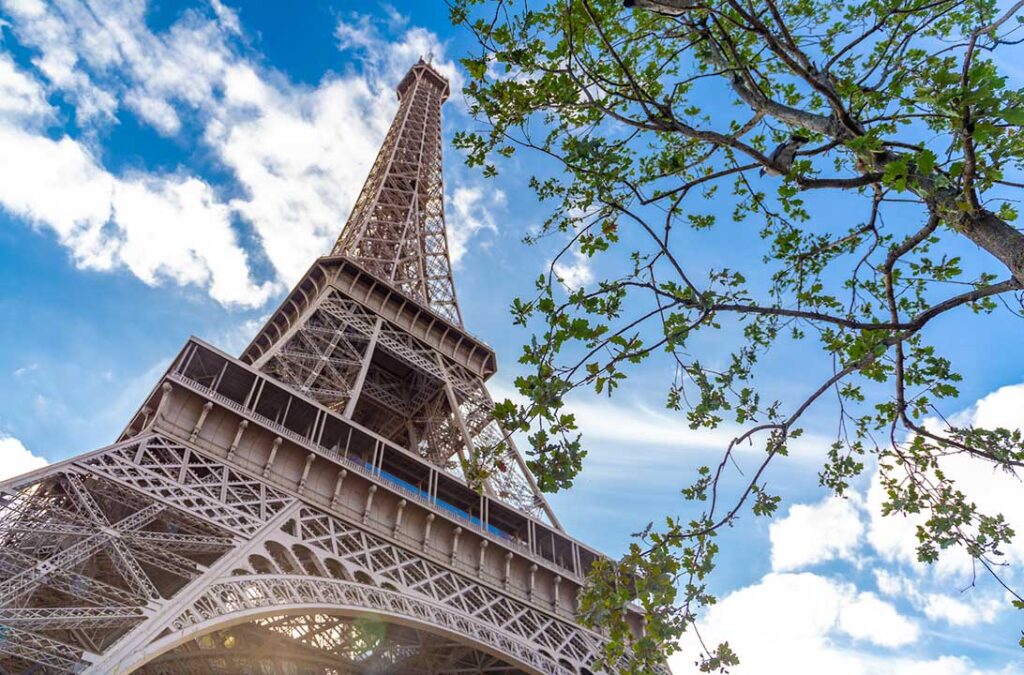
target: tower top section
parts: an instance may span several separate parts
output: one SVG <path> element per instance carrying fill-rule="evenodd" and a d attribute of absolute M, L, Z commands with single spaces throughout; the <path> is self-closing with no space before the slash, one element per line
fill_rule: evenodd
<path fill-rule="evenodd" d="M 445 225 L 441 138 L 441 107 L 450 94 L 450 84 L 433 66 L 419 59 L 398 85 L 399 108 L 345 226 L 331 254 L 351 258 L 376 277 L 395 287 L 460 328 L 462 320 L 454 289 Z"/>
<path fill-rule="evenodd" d="M 448 80 L 430 64 L 424 61 L 421 57 L 405 76 L 397 87 L 397 93 L 400 100 L 408 89 L 418 81 L 423 79 L 428 80 L 435 86 L 441 90 L 441 102 L 446 101 L 450 93 L 450 86 Z"/>

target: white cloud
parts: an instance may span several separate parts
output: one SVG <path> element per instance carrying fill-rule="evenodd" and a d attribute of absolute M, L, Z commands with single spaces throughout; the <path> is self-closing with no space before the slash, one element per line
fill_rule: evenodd
<path fill-rule="evenodd" d="M 14 377 L 21 377 L 27 374 L 38 370 L 39 366 L 38 362 L 32 362 L 17 368 L 13 372 Z"/>
<path fill-rule="evenodd" d="M 839 626 L 842 631 L 859 640 L 866 640 L 883 647 L 899 647 L 916 641 L 919 634 L 918 626 L 914 622 L 900 614 L 893 605 L 880 599 L 870 592 L 861 592 L 853 599 L 842 606 L 839 616 Z"/>
<path fill-rule="evenodd" d="M 58 140 L 33 132 L 24 114 L 16 123 L 0 124 L 0 204 L 10 212 L 54 231 L 81 267 L 99 270 L 127 269 L 149 285 L 168 280 L 207 287 L 212 297 L 225 304 L 261 305 L 277 287 L 273 282 L 255 283 L 251 279 L 247 257 L 232 229 L 232 212 L 208 183 L 194 176 L 139 173 L 117 176 L 107 171 L 83 142 L 66 136 Z M 53 89 L 63 92 L 75 105 L 80 119 L 111 118 L 120 99 L 164 134 L 180 130 L 180 120 L 171 102 L 175 98 L 198 104 L 212 97 L 211 63 L 222 64 L 227 50 L 216 38 L 217 26 L 190 13 L 160 38 L 145 27 L 145 3 L 101 3 L 93 7 L 67 2 L 45 4 L 23 1 L 5 3 L 19 38 L 42 52 L 34 62 Z M 30 80 L 41 91 L 41 82 Z"/>
<path fill-rule="evenodd" d="M 586 473 L 587 478 L 606 476 L 619 480 L 623 471 L 630 471 L 635 476 L 647 471 L 664 476 L 668 460 L 691 463 L 694 459 L 684 451 L 720 452 L 744 430 L 738 424 L 724 423 L 713 429 L 691 429 L 682 413 L 656 408 L 644 402 L 621 397 L 609 398 L 582 395 L 569 397 L 564 411 L 572 414 L 583 435 L 583 444 L 588 450 Z M 815 434 L 806 433 L 790 445 L 790 460 L 818 459 L 820 448 L 830 441 Z M 736 446 L 735 453 L 740 464 L 747 455 L 758 461 L 763 458 L 765 435 L 754 435 L 750 442 Z M 525 399 L 506 383 L 493 380 L 487 386 L 496 400 L 508 398 L 521 403 Z M 644 448 L 645 462 L 638 463 L 636 453 L 624 452 L 622 448 Z M 521 447 L 530 447 L 524 438 Z"/>
<path fill-rule="evenodd" d="M 219 0 L 211 0 L 211 4 L 221 24 L 232 33 L 241 34 L 241 25 L 237 13 L 233 10 L 227 7 Z"/>
<path fill-rule="evenodd" d="M 740 666 L 730 671 L 738 675 L 749 673 L 786 673 L 790 675 L 867 675 L 871 673 L 910 673 L 915 668 L 935 668 L 926 672 L 966 673 L 967 661 L 959 659 L 920 660 L 882 651 L 911 644 L 919 637 L 919 629 L 915 622 L 903 616 L 890 604 L 869 593 L 858 593 L 854 586 L 809 573 L 791 574 L 769 573 L 758 583 L 729 594 L 711 608 L 701 626 L 701 635 L 710 646 L 727 640 L 742 660 Z M 670 665 L 676 675 L 698 672 L 693 663 L 699 648 L 691 634 L 682 641 L 682 650 L 670 660 Z"/>
<path fill-rule="evenodd" d="M 0 480 L 4 480 L 38 468 L 46 465 L 47 461 L 43 458 L 32 454 L 17 438 L 0 435 Z"/>
<path fill-rule="evenodd" d="M 916 592 L 916 583 L 908 577 L 897 572 L 894 572 L 884 568 L 873 569 L 876 585 L 883 594 L 895 597 L 904 596 L 909 597 L 912 593 Z"/>
<path fill-rule="evenodd" d="M 457 187 L 447 202 L 448 210 L 447 224 L 449 237 L 449 254 L 453 265 L 458 265 L 467 250 L 469 240 L 481 232 L 486 231 L 497 232 L 497 225 L 491 209 L 503 207 L 506 200 L 504 192 L 499 189 L 492 189 L 485 191 L 479 187 Z"/>
<path fill-rule="evenodd" d="M 327 253 L 340 231 L 369 170 L 395 109 L 393 104 L 372 91 L 365 80 L 358 78 L 333 78 L 313 91 L 297 89 L 284 91 L 266 84 L 253 69 L 241 64 L 228 72 L 225 81 L 225 107 L 208 126 L 204 137 L 227 166 L 231 167 L 245 194 L 232 202 L 232 206 L 253 225 L 269 260 L 285 283 L 293 283 L 319 255 Z"/>
<path fill-rule="evenodd" d="M 0 202 L 8 211 L 55 231 L 59 241 L 70 249 L 77 264 L 95 270 L 128 269 L 148 285 L 167 278 L 178 283 L 209 286 L 211 296 L 220 302 L 247 305 L 262 304 L 274 288 L 271 283 L 255 284 L 250 280 L 246 253 L 239 247 L 231 226 L 230 209 L 217 201 L 211 186 L 193 177 L 143 175 L 119 178 L 104 170 L 81 144 L 67 137 L 55 141 L 43 136 L 0 125 Z"/>
<path fill-rule="evenodd" d="M 429 60 L 436 69 L 450 81 L 452 98 L 459 105 L 463 105 L 461 93 L 463 86 L 462 75 L 453 62 L 444 58 L 445 47 L 436 34 L 419 27 L 410 27 L 405 30 L 400 41 L 389 40 L 382 34 L 373 19 L 357 14 L 351 20 L 339 22 L 334 32 L 341 50 L 350 51 L 360 58 L 372 81 L 397 83 L 406 73 L 411 65 L 420 59 Z M 393 29 L 405 25 L 394 12 L 388 12 L 388 20 Z"/>
<path fill-rule="evenodd" d="M 822 673 L 845 675 L 873 673 L 971 675 L 983 673 L 969 659 L 958 655 L 936 655 L 918 659 L 892 650 L 914 647 L 925 631 L 936 634 L 940 625 L 959 630 L 997 621 L 1009 604 L 999 588 L 979 587 L 954 595 L 949 589 L 967 587 L 973 579 L 968 556 L 960 551 L 944 551 L 933 568 L 916 562 L 916 519 L 882 517 L 880 508 L 884 496 L 876 474 L 865 498 L 855 494 L 848 501 L 830 497 L 814 505 L 797 504 L 769 528 L 773 572 L 751 585 L 729 593 L 699 621 L 706 644 L 713 645 L 726 639 L 741 658 L 741 666 L 733 671 L 738 675 L 750 672 Z M 1024 521 L 1024 507 L 1019 482 L 1014 477 L 995 473 L 981 462 L 954 457 L 941 460 L 942 467 L 979 507 L 991 513 L 1002 512 L 1019 532 Z M 1021 425 L 1024 402 L 1024 384 L 1001 388 L 950 420 L 954 425 L 1015 428 Z M 872 564 L 875 584 L 882 596 L 905 601 L 913 611 L 904 615 L 890 602 L 855 585 L 808 573 L 787 573 L 830 560 L 840 560 L 857 565 Z M 692 664 L 700 648 L 692 636 L 684 636 L 681 653 L 671 662 L 676 673 L 695 672 Z M 1024 545 L 1018 540 L 1006 548 L 1006 561 L 1017 564 L 1024 559 Z M 1019 579 L 1012 565 L 1001 573 Z M 1017 672 L 1017 664 L 1008 664 L 1002 673 Z"/>
<path fill-rule="evenodd" d="M 986 462 L 961 455 L 955 455 L 940 459 L 941 468 L 982 512 L 990 515 L 1001 513 L 1016 532 L 1024 534 L 1024 486 L 1018 477 L 996 470 Z M 923 521 L 923 517 L 881 516 L 881 506 L 887 496 L 876 471 L 867 495 L 868 511 L 871 515 L 867 537 L 872 546 L 887 560 L 911 564 L 920 570 L 925 567 L 916 561 L 916 526 Z M 1021 428 L 1024 423 L 1021 413 L 1024 408 L 1024 385 L 1005 386 L 988 395 L 966 410 L 950 418 L 950 423 L 957 426 Z M 968 580 L 974 571 L 971 559 L 963 550 L 952 548 L 941 552 L 939 560 L 934 566 L 935 574 L 953 580 Z M 1018 536 L 1004 550 L 1003 562 L 1014 564 L 1024 563 L 1024 537 Z M 934 432 L 942 428 L 936 420 L 926 423 Z"/>
<path fill-rule="evenodd" d="M 81 119 L 99 121 L 114 116 L 123 102 L 162 131 L 176 130 L 178 125 L 167 122 L 174 111 L 166 106 L 174 99 L 197 107 L 214 99 L 213 91 L 227 65 L 234 57 L 227 41 L 233 19 L 237 28 L 237 17 L 219 3 L 212 5 L 218 20 L 210 20 L 197 10 L 189 9 L 165 32 L 156 35 L 146 25 L 147 2 L 109 0 L 87 4 L 71 0 L 58 0 L 45 4 L 23 0 L 5 0 L 4 5 L 13 18 L 12 26 L 19 38 L 42 52 L 34 62 L 53 86 L 69 95 L 76 104 Z"/>
<path fill-rule="evenodd" d="M 618 400 L 606 400 L 595 397 L 582 398 L 570 400 L 569 407 L 586 439 L 605 442 L 627 442 L 639 445 L 665 445 L 685 447 L 725 448 L 736 435 L 736 430 L 724 425 L 715 429 L 690 429 L 684 415 L 663 410 L 658 410 L 642 403 Z"/>
<path fill-rule="evenodd" d="M 339 22 L 335 29 L 335 36 L 338 41 L 338 46 L 342 51 L 351 50 L 371 50 L 382 39 L 377 28 L 368 15 L 358 15 L 351 20 Z"/>
<path fill-rule="evenodd" d="M 44 88 L 35 80 L 20 70 L 9 55 L 0 52 L 0 119 L 11 119 L 21 122 L 51 117 L 53 110 L 47 101 Z"/>
<path fill-rule="evenodd" d="M 227 352 L 233 354 L 241 353 L 248 345 L 259 329 L 264 325 L 272 314 L 268 313 L 261 316 L 249 319 L 237 324 L 225 331 L 212 342 Z"/>
<path fill-rule="evenodd" d="M 770 527 L 769 534 L 772 546 L 772 570 L 777 571 L 792 570 L 834 559 L 853 560 L 865 529 L 858 510 L 850 499 L 830 497 L 815 505 L 796 504 L 791 506 L 786 517 L 773 523 Z"/>
<path fill-rule="evenodd" d="M 77 119 L 82 122 L 100 119 L 112 120 L 117 108 L 116 97 L 94 83 L 92 79 L 80 66 L 80 55 L 86 53 L 100 63 L 108 62 L 116 48 L 105 39 L 96 19 L 86 6 L 65 1 L 47 4 L 39 0 L 4 0 L 2 6 L 12 18 L 11 26 L 23 43 L 38 48 L 42 54 L 32 61 L 53 86 L 61 90 L 75 107 Z"/>
<path fill-rule="evenodd" d="M 910 576 L 883 568 L 874 569 L 876 584 L 882 594 L 893 597 L 901 597 L 909 600 L 914 607 L 932 621 L 941 621 L 950 626 L 959 627 L 972 626 L 995 621 L 1001 612 L 1007 608 L 1007 601 L 1002 593 L 985 592 L 972 588 L 962 592 L 958 598 L 942 592 L 937 592 L 934 588 L 942 588 L 950 585 L 947 580 L 930 578 L 926 573 L 920 573 Z"/>
<path fill-rule="evenodd" d="M 389 27 L 393 29 L 402 28 L 408 24 L 408 18 L 392 5 L 388 3 L 381 3 L 381 8 L 386 14 Z"/>
<path fill-rule="evenodd" d="M 126 93 L 125 103 L 134 110 L 138 116 L 151 125 L 164 135 L 171 136 L 177 133 L 181 128 L 181 121 L 173 106 L 164 99 L 150 95 L 143 91 L 137 90 Z"/>
<path fill-rule="evenodd" d="M 971 598 L 975 602 L 969 602 L 947 595 L 936 593 L 929 593 L 924 598 L 924 604 L 923 611 L 928 618 L 934 620 L 941 620 L 951 626 L 962 627 L 992 622 L 1002 610 L 1006 608 L 1006 601 L 998 597 L 985 598 L 979 602 L 977 598 Z"/>
<path fill-rule="evenodd" d="M 461 77 L 437 36 L 419 27 L 405 27 L 391 15 L 387 22 L 399 36 L 383 35 L 369 18 L 339 24 L 338 35 L 345 48 L 357 49 L 362 71 L 326 76 L 317 87 L 298 86 L 242 54 L 238 14 L 218 0 L 205 9 L 186 9 L 174 24 L 157 34 L 146 25 L 146 2 L 107 0 L 86 5 L 71 1 L 0 0 L 20 41 L 40 54 L 33 60 L 40 78 L 33 81 L 0 60 L 0 120 L 7 100 L 22 118 L 3 127 L 0 153 L 9 158 L 5 169 L 9 175 L 21 171 L 25 152 L 35 151 L 26 169 L 43 182 L 24 191 L 28 178 L 0 193 L 0 206 L 54 230 L 79 264 L 98 269 L 127 268 L 149 284 L 165 279 L 208 287 L 219 302 L 258 305 L 283 284 L 292 284 L 318 255 L 328 252 L 365 178 L 397 106 L 393 86 L 420 56 L 434 55 L 434 66 L 451 79 L 454 91 L 461 89 Z M 185 135 L 201 129 L 200 140 L 236 179 L 239 196 L 227 202 L 202 178 L 185 174 L 114 176 L 96 158 L 104 154 L 79 139 L 54 140 L 30 133 L 26 110 L 37 118 L 49 110 L 41 91 L 61 92 L 88 129 L 102 129 L 126 109 L 164 135 Z M 251 225 L 262 254 L 272 266 L 271 278 L 261 284 L 250 280 L 248 257 L 236 241 L 231 225 L 238 216 Z M 455 230 L 452 248 L 462 252 L 473 230 Z M 55 177 L 63 172 L 72 179 L 54 201 Z M 143 251 L 145 241 L 162 255 L 155 261 Z M 472 214 L 486 229 L 490 215 L 477 211 Z M 128 220 L 128 214 L 157 213 L 156 217 Z"/>
<path fill-rule="evenodd" d="M 571 290 L 576 290 L 583 287 L 592 282 L 594 277 L 591 265 L 591 259 L 578 250 L 574 249 L 568 254 L 572 262 L 565 262 L 565 255 L 551 266 L 556 277 L 567 287 Z"/>

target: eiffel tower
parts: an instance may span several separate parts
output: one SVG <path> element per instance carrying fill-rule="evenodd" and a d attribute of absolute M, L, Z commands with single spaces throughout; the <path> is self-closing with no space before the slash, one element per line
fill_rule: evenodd
<path fill-rule="evenodd" d="M 316 260 L 238 359 L 194 337 L 188 341 L 114 444 L 0 483 L 0 673 L 289 674 L 394 673 L 589 673 L 605 637 L 577 623 L 577 593 L 599 553 L 566 534 L 511 441 L 503 446 L 485 382 L 496 370 L 494 351 L 463 328 L 447 250 L 441 156 L 441 108 L 450 84 L 422 59 L 398 84 L 399 109 L 338 242 L 329 255 Z M 464 479 L 479 449 L 504 447 L 481 490 Z"/>

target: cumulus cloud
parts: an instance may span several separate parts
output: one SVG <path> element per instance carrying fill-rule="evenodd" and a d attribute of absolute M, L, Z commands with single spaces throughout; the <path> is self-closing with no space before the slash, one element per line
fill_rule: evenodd
<path fill-rule="evenodd" d="M 938 662 L 930 659 L 921 661 L 882 651 L 911 644 L 919 637 L 919 627 L 915 622 L 903 616 L 889 603 L 869 593 L 857 592 L 854 586 L 811 573 L 769 573 L 758 583 L 729 594 L 710 610 L 701 625 L 701 635 L 712 645 L 726 639 L 740 656 L 741 664 L 733 673 L 777 673 L 817 675 L 866 675 L 870 673 L 902 673 L 919 666 L 937 667 Z M 683 650 L 669 663 L 676 675 L 699 672 L 692 662 L 698 647 L 693 636 L 684 638 Z M 929 672 L 967 672 L 947 669 Z"/>
<path fill-rule="evenodd" d="M 46 459 L 33 454 L 15 437 L 0 435 L 0 480 L 4 480 L 47 465 Z"/>
<path fill-rule="evenodd" d="M 498 228 L 493 213 L 494 209 L 503 207 L 506 201 L 505 193 L 499 189 L 484 190 L 479 187 L 458 187 L 448 199 L 448 213 L 447 222 L 449 237 L 449 254 L 453 265 L 458 265 L 467 250 L 469 240 L 484 231 L 496 232 Z"/>
<path fill-rule="evenodd" d="M 327 252 L 340 231 L 372 163 L 394 111 L 390 98 L 384 103 L 362 78 L 334 78 L 314 90 L 295 89 L 287 92 L 268 84 L 248 65 L 240 65 L 228 71 L 225 81 L 225 109 L 206 127 L 205 138 L 226 165 L 231 167 L 245 194 L 231 204 L 254 227 L 269 261 L 286 284 L 294 283 L 316 257 Z"/>
<path fill-rule="evenodd" d="M 566 261 L 564 256 L 559 260 L 553 263 L 552 269 L 556 277 L 570 290 L 576 290 L 585 286 L 592 281 L 594 277 L 590 258 L 578 250 L 574 249 L 568 255 L 571 261 Z"/>
<path fill-rule="evenodd" d="M 205 287 L 220 303 L 258 306 L 274 292 L 298 279 L 315 257 L 326 252 L 340 231 L 397 107 L 394 86 L 414 61 L 429 54 L 458 91 L 462 79 L 436 34 L 389 18 L 387 22 L 398 35 L 384 34 L 372 19 L 355 16 L 338 24 L 339 47 L 355 52 L 361 67 L 341 75 L 328 73 L 316 87 L 298 85 L 247 55 L 238 15 L 221 0 L 183 11 L 172 25 L 156 33 L 146 24 L 147 2 L 108 0 L 88 4 L 67 0 L 0 0 L 17 40 L 34 50 L 34 74 L 19 70 L 9 55 L 0 53 L 0 153 L 6 185 L 0 187 L 0 206 L 54 232 L 80 265 L 96 269 L 127 269 L 151 285 L 166 280 Z M 129 113 L 162 135 L 196 138 L 234 178 L 234 184 L 216 185 L 182 168 L 170 175 L 140 172 L 117 176 L 104 168 L 96 134 Z M 71 104 L 86 133 L 80 138 L 55 138 L 40 133 L 41 120 L 52 113 L 46 97 L 55 93 Z M 469 220 L 456 213 L 452 248 L 461 253 L 475 232 L 495 226 L 484 203 L 470 206 Z M 251 227 L 259 252 L 245 250 L 235 233 L 240 221 Z M 269 279 L 255 279 L 248 259 L 253 252 L 270 263 Z M 456 187 L 453 194 L 464 197 L 474 189 Z"/>
<path fill-rule="evenodd" d="M 776 571 L 786 571 L 800 568 L 834 559 L 852 560 L 864 532 L 864 525 L 857 509 L 849 499 L 830 497 L 815 505 L 796 504 L 791 506 L 786 517 L 773 523 L 769 531 L 772 548 L 772 569 Z"/>
<path fill-rule="evenodd" d="M 871 592 L 861 592 L 851 599 L 844 602 L 839 614 L 839 626 L 841 630 L 856 639 L 869 641 L 883 647 L 899 647 L 916 641 L 919 634 L 918 626 L 914 622 L 900 614 L 893 605 L 880 599 Z"/>
<path fill-rule="evenodd" d="M 727 594 L 699 623 L 706 645 L 727 640 L 742 660 L 737 675 L 749 672 L 827 673 L 840 675 L 868 673 L 980 675 L 986 671 L 959 654 L 947 654 L 918 659 L 899 651 L 918 646 L 923 635 L 946 629 L 958 630 L 997 622 L 1009 605 L 1006 595 L 993 585 L 976 588 L 969 557 L 963 551 L 945 550 L 935 566 L 918 564 L 915 549 L 917 519 L 881 516 L 882 491 L 876 474 L 865 497 L 854 492 L 849 500 L 830 497 L 814 504 L 797 504 L 769 528 L 773 571 L 753 584 Z M 954 457 L 943 461 L 943 468 L 979 507 L 991 513 L 1003 513 L 1018 532 L 1024 519 L 1019 482 L 1012 476 L 994 472 L 981 462 Z M 1024 401 L 1024 384 L 999 389 L 949 420 L 953 425 L 1019 428 Z M 858 566 L 871 564 L 876 592 L 856 584 L 801 570 L 830 561 Z M 672 664 L 675 673 L 695 672 L 692 661 L 701 648 L 693 636 L 685 637 Z M 1024 544 L 1017 540 L 1006 549 L 1006 562 L 1019 563 L 1024 557 Z M 1012 566 L 1001 573 L 1015 579 L 1020 577 Z M 1018 672 L 1019 662 L 997 672 Z M 939 422 L 929 422 L 937 431 Z"/>
<path fill-rule="evenodd" d="M 700 623 L 700 632 L 705 644 L 713 645 L 726 640 L 740 657 L 740 666 L 730 670 L 735 675 L 784 672 L 790 675 L 874 675 L 878 674 L 897 675 L 981 675 L 988 672 L 978 668 L 970 659 L 956 653 L 914 657 L 907 652 L 917 644 L 923 633 L 921 621 L 941 618 L 925 610 L 925 617 L 917 618 L 905 615 L 892 603 L 851 583 L 808 572 L 790 573 L 771 572 L 756 583 L 729 593 L 710 609 Z M 686 634 L 681 642 L 681 651 L 670 658 L 670 667 L 676 675 L 698 672 L 695 656 L 702 649 L 694 634 Z"/>
<path fill-rule="evenodd" d="M 961 627 L 992 622 L 1006 605 L 1004 598 L 992 597 L 984 599 L 980 602 L 965 602 L 964 600 L 940 593 L 928 593 L 924 598 L 923 612 L 930 619 L 943 621 L 950 626 Z"/>
<path fill-rule="evenodd" d="M 210 186 L 194 177 L 142 175 L 119 178 L 104 170 L 81 144 L 67 137 L 58 140 L 0 125 L 0 202 L 11 212 L 37 224 L 49 227 L 82 267 L 99 270 L 126 268 L 148 285 L 167 278 L 179 283 L 209 286 L 211 296 L 220 302 L 247 305 L 260 305 L 273 289 L 272 283 L 254 284 L 250 279 L 246 254 L 239 246 L 231 226 L 229 208 L 218 202 Z"/>
<path fill-rule="evenodd" d="M 961 455 L 942 458 L 940 464 L 942 469 L 983 513 L 1004 515 L 1012 528 L 1019 533 L 1024 532 L 1024 499 L 1020 499 L 1024 486 L 1018 476 L 995 470 L 989 463 Z M 886 496 L 877 471 L 867 494 L 868 511 L 871 515 L 867 535 L 869 542 L 887 560 L 914 565 L 922 569 L 916 558 L 916 528 L 924 520 L 920 517 L 881 516 L 881 506 Z M 1020 411 L 1024 409 L 1024 383 L 1001 388 L 979 400 L 976 404 L 949 419 L 950 424 L 963 427 L 973 426 L 991 429 L 999 427 L 1014 429 L 1022 428 L 1024 421 Z M 952 548 L 941 552 L 939 560 L 934 567 L 935 573 L 952 580 L 968 578 L 974 571 L 970 557 L 962 550 Z M 1004 547 L 1003 562 L 1014 564 L 1024 563 L 1024 537 L 1019 536 L 1009 545 Z M 935 419 L 926 423 L 935 432 L 941 431 L 942 425 Z"/>

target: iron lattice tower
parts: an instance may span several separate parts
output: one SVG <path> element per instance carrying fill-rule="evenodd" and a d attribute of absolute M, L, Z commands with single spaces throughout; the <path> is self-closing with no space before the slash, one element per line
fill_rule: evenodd
<path fill-rule="evenodd" d="M 389 282 L 461 327 L 462 321 L 456 298 L 448 252 L 443 203 L 443 180 L 441 146 L 441 106 L 449 94 L 448 82 L 430 67 L 414 67 L 398 86 L 400 107 L 346 225 L 333 250 L 333 255 L 347 255 L 361 261 L 365 269 L 379 278 Z"/>
<path fill-rule="evenodd" d="M 238 359 L 192 337 L 113 445 L 0 483 L 0 673 L 484 673 L 588 673 L 604 637 L 576 623 L 576 597 L 586 572 L 600 554 L 565 534 L 513 444 L 506 444 L 481 492 L 462 479 L 479 448 L 492 447 L 502 438 L 484 382 L 495 372 L 494 352 L 463 329 L 448 257 L 444 222 L 440 114 L 449 83 L 421 60 L 398 85 L 399 110 L 342 235 L 330 254 L 316 261 Z"/>

